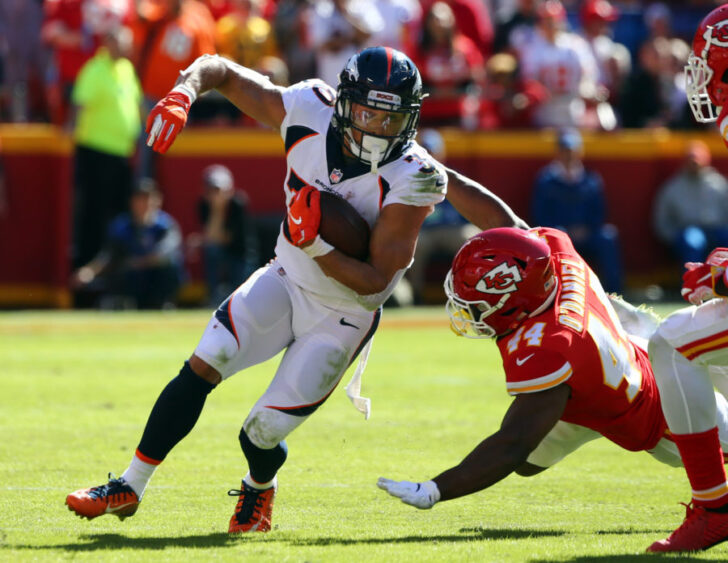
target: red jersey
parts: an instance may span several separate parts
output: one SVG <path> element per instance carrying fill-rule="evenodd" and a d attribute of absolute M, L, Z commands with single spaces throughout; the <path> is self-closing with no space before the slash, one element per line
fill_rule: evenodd
<path fill-rule="evenodd" d="M 497 343 L 502 356 L 508 391 L 512 395 L 542 391 L 564 383 L 571 388 L 571 394 L 561 420 L 593 429 L 625 449 L 634 451 L 652 449 L 664 435 L 667 427 L 661 408 L 659 393 L 646 352 L 633 344 L 622 327 L 598 279 L 575 250 L 568 236 L 560 231 L 548 228 L 531 229 L 548 244 L 555 259 L 554 267 L 559 286 L 553 305 L 540 314 L 527 320 L 514 332 L 499 338 Z"/>

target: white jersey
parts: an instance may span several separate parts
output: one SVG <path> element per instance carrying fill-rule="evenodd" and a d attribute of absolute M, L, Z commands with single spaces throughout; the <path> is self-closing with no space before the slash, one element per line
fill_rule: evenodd
<path fill-rule="evenodd" d="M 284 186 L 287 205 L 295 192 L 306 185 L 337 194 L 347 200 L 367 222 L 370 227 L 374 226 L 383 207 L 395 203 L 417 206 L 429 206 L 440 202 L 445 198 L 447 177 L 441 166 L 429 156 L 426 150 L 413 142 L 397 158 L 380 163 L 377 173 L 372 173 L 368 164 L 344 162 L 340 138 L 330 128 L 334 107 L 335 90 L 321 80 L 307 80 L 287 88 L 282 95 L 286 114 L 280 130 L 285 143 L 287 170 Z M 359 295 L 351 289 L 324 274 L 316 262 L 287 239 L 282 228 L 276 244 L 276 256 L 291 280 L 320 301 L 334 308 L 348 310 L 373 310 L 382 304 L 396 284 L 390 284 L 390 292 L 378 295 L 374 300 Z"/>
<path fill-rule="evenodd" d="M 522 74 L 524 78 L 538 81 L 548 89 L 550 96 L 536 111 L 534 118 L 539 126 L 579 126 L 585 110 L 583 96 L 593 96 L 596 90 L 597 65 L 588 45 L 581 37 L 569 32 L 563 32 L 558 34 L 554 43 L 545 40 L 541 34 L 537 34 L 537 38 L 522 51 Z"/>

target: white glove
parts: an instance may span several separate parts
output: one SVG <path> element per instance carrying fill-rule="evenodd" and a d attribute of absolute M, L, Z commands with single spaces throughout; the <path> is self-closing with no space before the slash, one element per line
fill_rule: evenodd
<path fill-rule="evenodd" d="M 407 481 L 395 481 L 381 477 L 377 481 L 377 487 L 386 491 L 391 495 L 399 498 L 405 503 L 421 509 L 429 509 L 440 500 L 440 492 L 436 484 L 432 480 L 420 483 L 416 483 Z"/>

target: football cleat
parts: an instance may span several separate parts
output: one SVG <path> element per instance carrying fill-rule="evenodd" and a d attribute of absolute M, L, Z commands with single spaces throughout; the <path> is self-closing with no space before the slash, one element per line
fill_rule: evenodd
<path fill-rule="evenodd" d="M 646 551 L 651 552 L 676 552 L 697 551 L 707 549 L 728 539 L 728 513 L 710 511 L 700 506 L 683 505 L 686 507 L 686 516 L 684 522 L 666 539 L 654 542 Z"/>
<path fill-rule="evenodd" d="M 133 515 L 137 510 L 140 502 L 138 496 L 128 484 L 121 478 L 117 479 L 109 472 L 109 482 L 104 485 L 79 490 L 69 494 L 66 499 L 67 508 L 74 512 L 80 517 L 90 519 L 106 514 L 114 514 L 122 520 L 127 517 Z"/>
<path fill-rule="evenodd" d="M 229 533 L 268 532 L 271 528 L 272 511 L 276 489 L 275 485 L 267 489 L 262 490 L 251 487 L 243 481 L 241 484 L 242 490 L 232 489 L 228 491 L 228 496 L 238 496 L 238 502 L 229 524 Z"/>

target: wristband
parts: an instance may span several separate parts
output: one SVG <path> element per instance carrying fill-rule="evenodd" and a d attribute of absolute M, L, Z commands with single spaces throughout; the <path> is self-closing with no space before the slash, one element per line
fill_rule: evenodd
<path fill-rule="evenodd" d="M 178 92 L 183 94 L 187 96 L 190 100 L 190 104 L 194 103 L 197 97 L 197 95 L 188 87 L 182 84 L 178 84 L 170 92 Z"/>
<path fill-rule="evenodd" d="M 325 241 L 318 234 L 312 242 L 304 247 L 299 247 L 302 251 L 306 253 L 309 257 L 314 258 L 325 255 L 329 253 L 336 248 Z"/>

